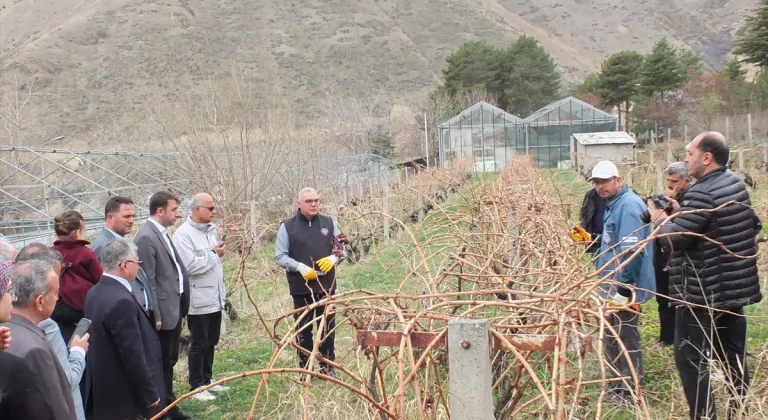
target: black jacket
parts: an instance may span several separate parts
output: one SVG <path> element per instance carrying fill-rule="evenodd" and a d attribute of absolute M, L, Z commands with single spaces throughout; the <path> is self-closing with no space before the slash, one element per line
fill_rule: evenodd
<path fill-rule="evenodd" d="M 44 397 L 35 380 L 36 376 L 27 365 L 23 359 L 0 349 L 0 419 L 18 419 L 55 420 L 53 410 Z"/>
<path fill-rule="evenodd" d="M 700 210 L 694 213 L 680 214 L 661 228 L 660 234 L 675 233 L 705 234 L 710 240 L 690 235 L 678 234 L 667 237 L 671 258 L 669 270 L 670 296 L 675 299 L 719 309 L 736 308 L 758 302 L 762 299 L 755 256 L 757 251 L 755 239 L 762 226 L 759 219 L 751 207 L 749 195 L 742 181 L 733 173 L 721 167 L 703 176 L 682 196 L 681 212 Z M 731 201 L 735 202 L 713 210 Z M 727 250 L 712 241 L 721 243 Z M 672 306 L 678 305 L 673 301 Z"/>
<path fill-rule="evenodd" d="M 595 253 L 599 251 L 601 246 L 601 237 L 603 230 L 603 222 L 606 205 L 606 200 L 599 196 L 593 187 L 585 194 L 580 211 L 580 224 L 591 236 L 594 242 L 587 250 L 588 253 Z"/>
<path fill-rule="evenodd" d="M 86 374 L 86 388 L 89 393 L 84 396 L 84 401 L 91 397 L 93 401 L 93 420 L 130 420 L 150 418 L 163 407 L 165 401 L 161 349 L 159 337 L 149 317 L 129 290 L 116 280 L 106 275 L 88 291 L 85 303 L 85 316 L 92 320 Z M 148 407 L 158 399 L 162 402 L 155 408 Z"/>
<path fill-rule="evenodd" d="M 299 272 L 291 271 L 286 272 L 289 285 L 289 291 L 291 295 L 299 295 L 335 293 L 335 267 L 326 274 L 322 275 L 315 263 L 320 259 L 331 255 L 333 251 L 334 225 L 332 218 L 319 214 L 308 220 L 304 215 L 297 211 L 295 215 L 283 222 L 287 231 L 289 240 L 289 257 L 314 269 L 319 273 L 319 280 L 305 281 Z"/>

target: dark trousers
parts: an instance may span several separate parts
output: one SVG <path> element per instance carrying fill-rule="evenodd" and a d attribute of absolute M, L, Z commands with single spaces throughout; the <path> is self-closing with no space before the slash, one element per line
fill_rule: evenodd
<path fill-rule="evenodd" d="M 732 395 L 729 405 L 728 419 L 749 418 L 740 412 L 749 384 L 749 375 L 745 358 L 747 321 L 743 314 L 743 307 L 731 311 L 737 315 L 678 306 L 676 313 L 675 350 L 675 361 L 690 411 L 690 419 L 696 420 L 705 418 L 711 420 L 716 420 L 715 401 L 712 395 L 709 371 L 709 363 L 716 358 L 723 368 L 723 373 L 728 383 L 726 387 Z"/>
<path fill-rule="evenodd" d="M 74 332 L 79 321 L 83 318 L 84 314 L 71 307 L 61 300 L 56 303 L 54 310 L 51 315 L 51 317 L 57 324 L 60 330 L 65 343 L 68 343 Z"/>
<path fill-rule="evenodd" d="M 191 390 L 207 385 L 211 383 L 215 346 L 219 343 L 222 312 L 221 311 L 210 314 L 196 315 L 188 315 L 187 319 L 187 323 L 190 334 L 190 344 L 188 356 L 189 372 L 189 383 Z"/>
<path fill-rule="evenodd" d="M 623 380 L 611 381 L 608 386 L 608 391 L 628 395 L 631 389 L 636 392 L 634 384 L 635 378 L 631 370 L 633 366 L 641 386 L 644 374 L 643 357 L 641 347 L 639 326 L 640 322 L 640 314 L 629 311 L 618 311 L 608 316 L 608 321 L 616 333 L 616 335 L 606 326 L 604 333 L 605 340 L 604 349 L 606 359 L 614 369 L 619 373 L 613 372 L 614 377 L 623 377 Z M 629 362 L 626 358 L 629 353 Z M 625 347 L 627 353 L 623 352 Z"/>
<path fill-rule="evenodd" d="M 335 332 L 333 332 L 335 325 L 335 315 L 328 315 L 325 325 L 325 330 L 319 334 L 321 342 L 319 350 L 323 357 L 331 361 L 335 361 Z M 318 307 L 311 311 L 296 325 L 296 329 L 299 330 L 316 318 L 316 324 L 318 329 L 325 310 L 325 305 Z M 309 326 L 297 335 L 298 345 L 303 348 L 311 352 L 313 348 L 313 325 L 309 324 Z M 318 294 L 316 295 L 292 295 L 294 305 L 294 309 L 302 308 L 324 298 L 325 294 Z M 300 362 L 300 367 L 304 368 L 308 366 L 309 356 L 298 350 L 298 355 Z M 321 369 L 328 366 L 324 363 L 320 363 Z M 298 319 L 301 313 L 294 315 L 294 319 Z"/>
<path fill-rule="evenodd" d="M 656 283 L 656 292 L 657 290 L 656 300 L 658 304 L 658 312 L 660 324 L 660 333 L 658 341 L 662 344 L 667 345 L 673 345 L 675 332 L 675 308 L 669 306 L 669 277 L 668 272 L 664 272 L 661 276 L 657 270 Z"/>
<path fill-rule="evenodd" d="M 182 318 L 180 317 L 178 323 L 174 328 L 169 330 L 161 329 L 159 332 L 162 356 L 162 364 L 164 377 L 166 405 L 176 400 L 176 396 L 173 392 L 173 369 L 178 360 L 180 348 L 180 339 L 182 327 Z M 178 412 L 178 406 L 175 406 L 170 413 L 172 414 Z"/>

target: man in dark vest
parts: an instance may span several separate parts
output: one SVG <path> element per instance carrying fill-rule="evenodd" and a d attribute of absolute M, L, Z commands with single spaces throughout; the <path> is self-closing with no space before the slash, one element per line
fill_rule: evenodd
<path fill-rule="evenodd" d="M 334 238 L 341 234 L 339 227 L 330 217 L 319 214 L 320 202 L 316 190 L 304 187 L 298 194 L 298 210 L 294 216 L 283 221 L 278 232 L 275 249 L 275 257 L 278 265 L 286 271 L 289 289 L 295 309 L 303 308 L 334 294 L 336 289 L 335 276 L 335 267 L 345 255 L 343 250 L 334 249 Z M 312 321 L 317 323 L 318 329 L 324 314 L 326 317 L 324 330 L 319 333 L 321 342 L 319 349 L 322 356 L 329 361 L 335 361 L 334 344 L 335 315 L 331 313 L 326 314 L 326 305 L 321 305 L 310 311 L 302 319 L 300 312 L 293 316 L 297 321 L 298 345 L 309 353 L 298 350 L 300 367 L 307 368 L 313 346 Z M 320 372 L 329 376 L 335 377 L 335 371 L 326 363 L 320 362 Z"/>

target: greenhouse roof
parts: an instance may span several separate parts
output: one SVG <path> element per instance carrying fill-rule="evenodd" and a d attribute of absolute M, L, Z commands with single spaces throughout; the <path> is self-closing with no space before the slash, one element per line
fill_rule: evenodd
<path fill-rule="evenodd" d="M 569 97 L 553 102 L 536 111 L 524 120 L 526 122 L 533 122 L 541 120 L 545 120 L 548 122 L 564 122 L 583 121 L 587 122 L 600 121 L 608 121 L 617 119 L 615 115 L 605 112 L 585 102 L 573 97 Z"/>
<path fill-rule="evenodd" d="M 636 142 L 630 135 L 625 132 L 599 132 L 595 133 L 575 133 L 571 135 L 581 144 L 586 145 L 609 144 L 635 144 Z"/>
<path fill-rule="evenodd" d="M 502 125 L 521 125 L 522 119 L 486 102 L 481 101 L 463 111 L 447 121 L 439 125 L 439 128 L 456 127 L 481 126 L 486 124 L 493 125 L 499 124 Z"/>

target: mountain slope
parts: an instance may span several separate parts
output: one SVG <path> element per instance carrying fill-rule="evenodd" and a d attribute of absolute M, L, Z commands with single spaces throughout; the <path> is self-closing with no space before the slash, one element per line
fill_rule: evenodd
<path fill-rule="evenodd" d="M 108 127 L 123 132 L 138 132 L 150 110 L 181 102 L 196 102 L 194 94 L 221 91 L 219 84 L 238 79 L 237 86 L 249 88 L 259 105 L 270 106 L 278 102 L 296 107 L 311 116 L 323 112 L 325 95 L 358 96 L 380 95 L 386 105 L 403 102 L 429 91 L 439 82 L 445 58 L 463 42 L 482 39 L 497 45 L 506 45 L 522 34 L 534 36 L 551 52 L 569 82 L 597 69 L 608 54 L 628 48 L 646 52 L 661 36 L 701 52 L 708 64 L 717 67 L 723 63 L 744 15 L 757 4 L 757 0 L 692 0 L 632 2 L 612 0 L 351 0 L 221 0 L 213 3 L 200 0 L 2 0 L 0 11 L 0 62 L 2 66 L 3 108 L 12 106 L 14 94 L 32 86 L 34 93 L 24 108 L 31 126 L 42 127 L 46 133 L 76 135 Z"/>

